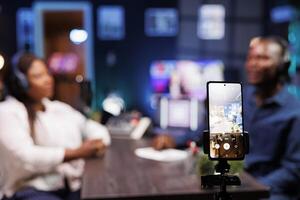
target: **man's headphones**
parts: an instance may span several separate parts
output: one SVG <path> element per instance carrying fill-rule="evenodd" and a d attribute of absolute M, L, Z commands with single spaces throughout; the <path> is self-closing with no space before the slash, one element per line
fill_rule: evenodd
<path fill-rule="evenodd" d="M 282 50 L 281 57 L 282 58 L 281 63 L 279 67 L 279 72 L 281 81 L 285 82 L 289 82 L 290 80 L 290 78 L 288 70 L 290 66 L 290 58 L 289 45 L 287 41 L 283 38 L 278 36 L 267 36 L 269 37 L 264 37 L 260 38 L 260 39 L 274 43 L 280 46 L 281 50 Z"/>
<path fill-rule="evenodd" d="M 275 43 L 276 43 L 281 47 L 282 51 L 282 53 L 283 63 L 287 63 L 290 62 L 290 57 L 289 46 L 288 42 L 284 39 L 280 37 L 270 37 L 270 40 L 274 42 Z"/>
<path fill-rule="evenodd" d="M 270 41 L 272 41 L 280 46 L 282 51 L 282 63 L 279 70 L 280 70 L 279 73 L 281 74 L 281 78 L 283 82 L 289 82 L 290 80 L 289 72 L 288 71 L 291 63 L 290 58 L 289 46 L 288 42 L 284 39 L 280 37 L 276 36 L 274 37 L 270 37 Z"/>
<path fill-rule="evenodd" d="M 21 60 L 25 54 L 22 52 L 23 53 L 18 53 L 14 55 L 11 62 L 12 70 L 12 79 L 13 83 L 17 89 L 22 90 L 19 92 L 27 92 L 29 88 L 29 84 L 26 75 L 22 72 L 21 72 L 19 68 L 19 64 Z"/>

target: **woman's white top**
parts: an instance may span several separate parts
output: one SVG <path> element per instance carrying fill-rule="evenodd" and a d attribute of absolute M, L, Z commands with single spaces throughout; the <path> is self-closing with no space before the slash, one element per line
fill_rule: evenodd
<path fill-rule="evenodd" d="M 68 181 L 70 188 L 74 191 L 81 187 L 81 179 L 84 168 L 84 160 L 80 159 L 63 163 L 65 149 L 70 147 L 70 149 L 79 147 L 84 139 L 102 139 L 106 145 L 110 145 L 110 137 L 106 128 L 95 121 L 88 120 L 80 113 L 67 104 L 57 101 L 43 100 L 46 110 L 37 113 L 36 120 L 34 125 L 35 131 L 35 143 L 30 135 L 30 128 L 27 111 L 24 105 L 13 97 L 8 97 L 5 101 L 0 103 L 0 191 L 7 196 L 11 196 L 20 188 L 26 186 L 31 186 L 38 189 L 46 191 L 50 191 L 59 189 L 65 187 L 65 179 Z"/>

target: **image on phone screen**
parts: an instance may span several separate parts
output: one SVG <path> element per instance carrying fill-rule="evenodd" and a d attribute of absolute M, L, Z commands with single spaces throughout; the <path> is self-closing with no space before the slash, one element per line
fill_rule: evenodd
<path fill-rule="evenodd" d="M 243 122 L 242 97 L 242 87 L 240 83 L 214 82 L 208 82 L 207 86 L 208 98 L 208 115 L 210 139 L 209 155 L 211 159 L 218 159 L 222 158 L 227 159 L 244 159 Z"/>

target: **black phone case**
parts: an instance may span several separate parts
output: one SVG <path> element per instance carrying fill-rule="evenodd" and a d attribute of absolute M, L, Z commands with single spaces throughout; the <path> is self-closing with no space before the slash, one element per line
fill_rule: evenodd
<path fill-rule="evenodd" d="M 246 141 L 247 141 L 248 134 L 245 134 L 244 131 L 244 124 L 243 97 L 243 91 L 242 84 L 239 82 L 235 82 L 217 81 L 210 81 L 208 82 L 207 83 L 207 88 L 206 86 L 207 92 L 207 98 L 208 106 L 207 104 L 208 122 L 208 133 L 205 134 L 204 133 L 206 142 L 204 140 L 204 144 L 206 152 L 208 153 L 209 159 L 214 160 L 226 159 L 227 160 L 243 160 L 245 156 L 245 155 L 249 148 Z M 242 125 L 243 129 L 241 134 L 242 138 L 243 141 L 241 142 L 242 146 L 242 155 L 243 156 L 234 158 L 230 157 L 221 157 L 215 158 L 211 157 L 210 146 L 210 124 L 209 105 L 209 100 L 210 102 L 209 95 L 209 84 L 214 84 L 212 83 L 225 84 L 232 84 L 232 83 L 236 84 L 240 84 L 241 88 L 241 93 L 242 111 Z M 207 145 L 206 143 L 207 141 Z"/>

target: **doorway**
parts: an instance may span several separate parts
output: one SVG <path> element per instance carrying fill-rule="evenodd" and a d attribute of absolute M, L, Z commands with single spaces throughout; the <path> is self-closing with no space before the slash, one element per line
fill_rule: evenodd
<path fill-rule="evenodd" d="M 82 110 L 85 105 L 91 103 L 91 94 L 83 94 L 87 92 L 82 90 L 82 85 L 86 86 L 86 82 L 91 83 L 90 92 L 92 92 L 94 84 L 93 48 L 92 11 L 91 5 L 87 2 L 36 2 L 34 5 L 35 21 L 35 37 L 34 48 L 35 54 L 45 59 L 55 79 L 55 99 L 65 102 L 77 109 Z"/>

